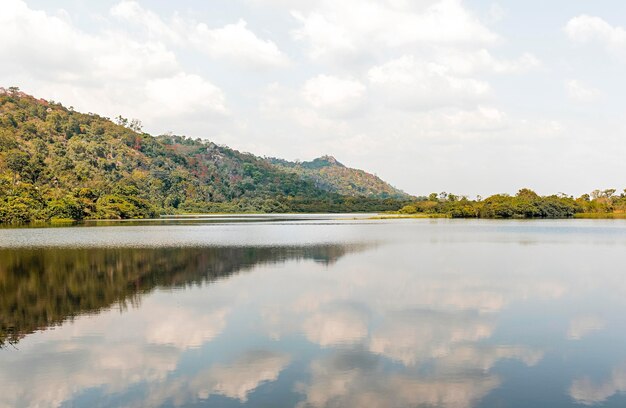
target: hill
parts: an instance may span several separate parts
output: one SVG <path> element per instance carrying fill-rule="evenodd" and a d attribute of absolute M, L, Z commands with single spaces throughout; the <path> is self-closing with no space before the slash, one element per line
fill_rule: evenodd
<path fill-rule="evenodd" d="M 361 196 L 385 199 L 385 198 L 407 199 L 411 197 L 402 191 L 393 187 L 376 176 L 361 170 L 349 168 L 343 165 L 332 156 L 326 155 L 307 162 L 291 162 L 275 158 L 267 158 L 269 162 L 289 172 L 299 175 L 302 179 L 310 181 L 318 188 L 327 191 L 347 196 Z"/>
<path fill-rule="evenodd" d="M 374 176 L 322 158 L 298 165 L 276 159 L 265 159 L 204 140 L 172 135 L 152 136 L 141 131 L 140 123 L 119 117 L 117 123 L 96 114 L 77 112 L 60 104 L 33 97 L 14 88 L 0 89 L 0 223 L 18 223 L 38 220 L 100 218 L 145 218 L 167 213 L 206 212 L 333 212 L 397 210 L 406 195 Z"/>

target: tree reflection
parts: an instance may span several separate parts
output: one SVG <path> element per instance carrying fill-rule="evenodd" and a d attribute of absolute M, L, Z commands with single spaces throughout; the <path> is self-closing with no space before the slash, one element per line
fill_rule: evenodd
<path fill-rule="evenodd" d="M 0 249 L 0 348 L 16 343 L 27 334 L 59 324 L 80 314 L 93 313 L 117 304 L 122 310 L 138 304 L 142 295 L 158 288 L 182 288 L 192 285 L 200 285 L 250 269 L 259 264 L 277 263 L 289 260 L 307 259 L 327 264 L 333 263 L 347 253 L 364 249 L 364 245 L 319 245 L 299 247 L 206 247 L 158 248 L 66 248 Z"/>

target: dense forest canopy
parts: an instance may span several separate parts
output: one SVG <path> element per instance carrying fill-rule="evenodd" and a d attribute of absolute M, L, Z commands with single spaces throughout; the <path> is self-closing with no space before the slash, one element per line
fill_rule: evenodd
<path fill-rule="evenodd" d="M 144 218 L 165 214 L 211 212 L 373 212 L 394 211 L 404 214 L 486 218 L 558 218 L 593 214 L 599 216 L 620 216 L 626 212 L 626 192 L 619 194 L 613 189 L 598 191 L 576 198 L 562 194 L 542 197 L 527 188 L 512 196 L 501 194 L 473 200 L 447 193 L 431 194 L 427 197 L 412 197 L 365 171 L 348 168 L 331 156 L 324 156 L 308 162 L 292 162 L 275 158 L 261 158 L 204 140 L 172 135 L 152 136 L 142 131 L 141 122 L 118 117 L 114 121 L 92 113 L 80 113 L 59 104 L 30 96 L 14 88 L 0 88 L 0 223 L 25 223 L 35 221 L 66 220 Z"/>

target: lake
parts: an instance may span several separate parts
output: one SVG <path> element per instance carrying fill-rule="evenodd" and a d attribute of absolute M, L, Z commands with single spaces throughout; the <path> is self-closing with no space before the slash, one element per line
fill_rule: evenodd
<path fill-rule="evenodd" d="M 491 221 L 431 219 L 370 220 L 344 216 L 284 216 L 184 217 L 169 220 L 99 224 L 75 227 L 0 229 L 0 407 L 150 407 L 154 406 L 259 407 L 626 407 L 626 222 L 595 220 Z"/>

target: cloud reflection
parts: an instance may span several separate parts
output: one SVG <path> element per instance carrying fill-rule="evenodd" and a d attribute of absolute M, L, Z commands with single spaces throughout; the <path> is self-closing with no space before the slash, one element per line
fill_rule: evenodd
<path fill-rule="evenodd" d="M 618 367 L 614 368 L 609 379 L 601 383 L 594 383 L 591 379 L 587 377 L 574 380 L 569 390 L 569 394 L 576 402 L 587 405 L 595 405 L 605 401 L 617 393 L 626 393 L 626 362 Z"/>
<path fill-rule="evenodd" d="M 148 406 L 158 406 L 170 403 L 176 406 L 180 406 L 206 399 L 213 395 L 222 395 L 245 403 L 248 399 L 249 394 L 263 384 L 277 380 L 281 372 L 290 363 L 290 356 L 284 353 L 262 350 L 251 350 L 243 353 L 233 362 L 216 364 L 210 368 L 191 375 L 179 377 L 165 383 L 156 382 L 150 385 L 145 392 L 145 397 L 135 401 L 130 405 L 139 407 Z"/>
<path fill-rule="evenodd" d="M 579 340 L 592 332 L 600 330 L 604 328 L 605 324 L 604 320 L 601 317 L 592 315 L 578 315 L 571 319 L 570 322 L 567 334 L 567 338 L 574 340 Z"/>
<path fill-rule="evenodd" d="M 365 352 L 353 352 L 339 351 L 326 358 L 318 359 L 311 363 L 311 382 L 300 384 L 299 389 L 307 398 L 298 407 L 357 407 L 361 406 L 387 408 L 417 406 L 436 406 L 454 408 L 468 408 L 500 384 L 498 376 L 482 373 L 476 373 L 462 377 L 426 377 L 410 372 L 390 372 L 385 369 L 382 359 Z"/>

